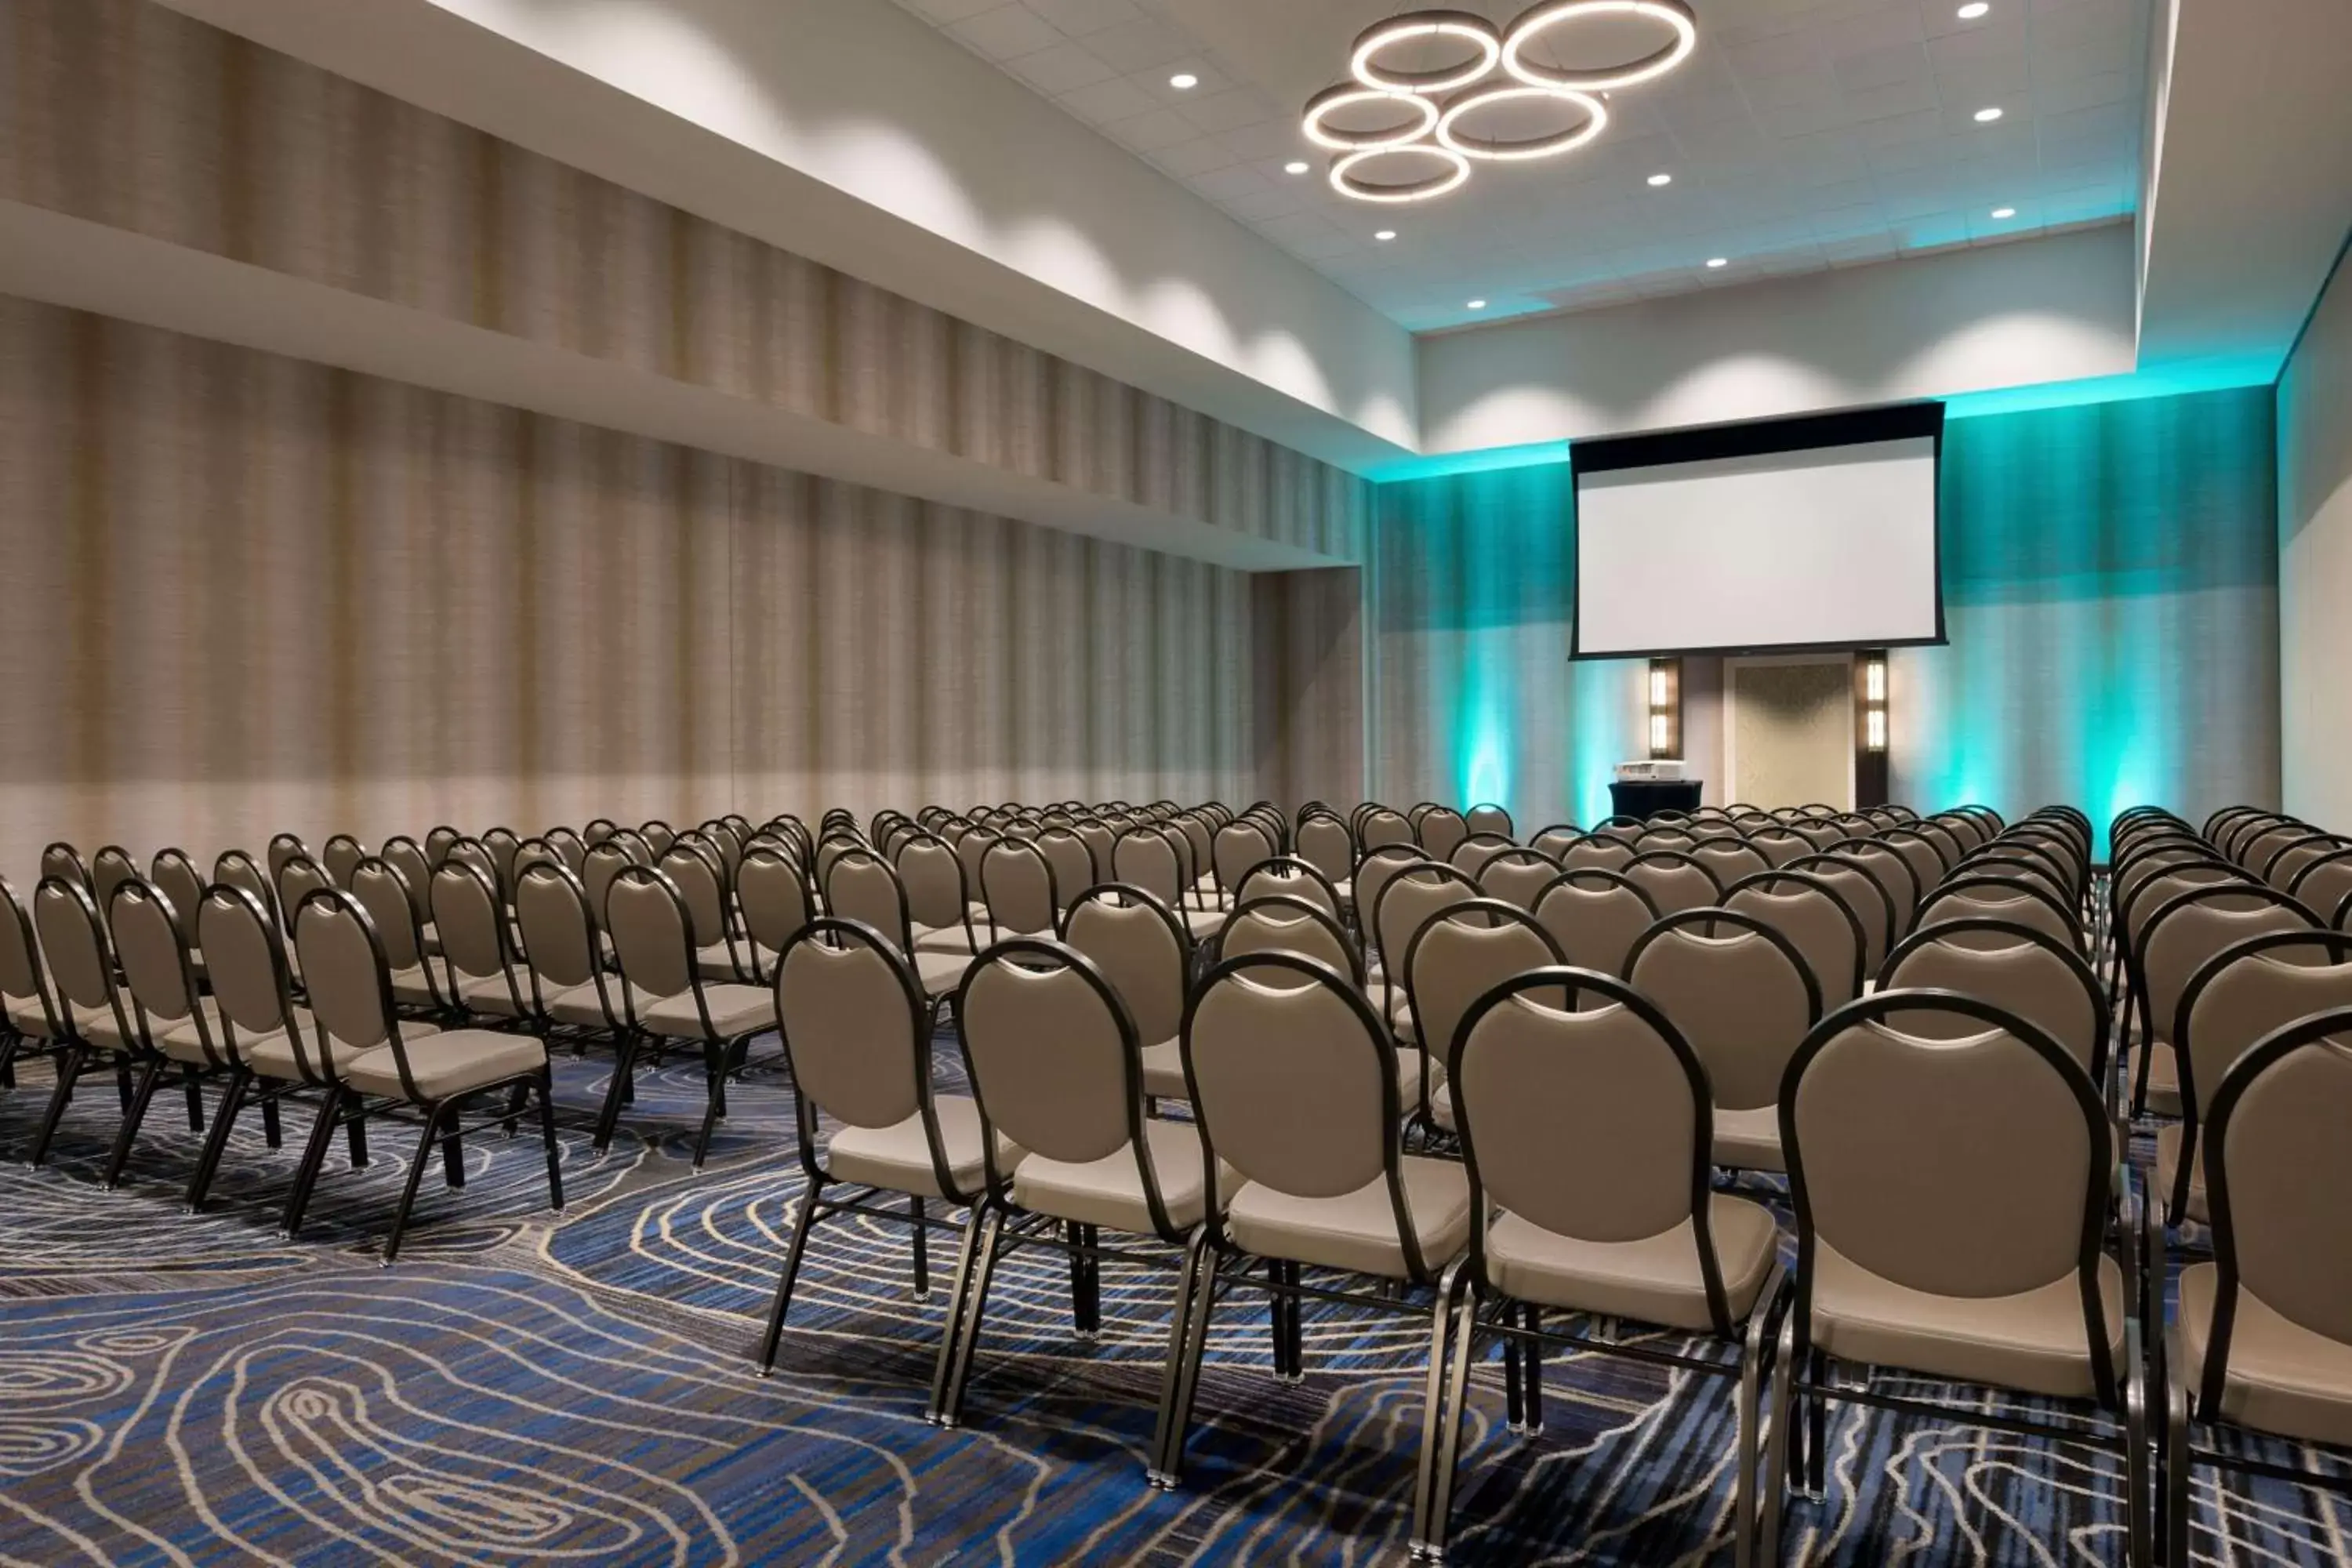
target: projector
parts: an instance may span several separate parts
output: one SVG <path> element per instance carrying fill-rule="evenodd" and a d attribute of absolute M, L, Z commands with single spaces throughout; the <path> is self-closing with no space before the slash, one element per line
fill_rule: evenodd
<path fill-rule="evenodd" d="M 1680 759 L 1653 759 L 1622 763 L 1614 769 L 1617 779 L 1627 781 L 1683 781 L 1686 776 L 1686 761 Z"/>

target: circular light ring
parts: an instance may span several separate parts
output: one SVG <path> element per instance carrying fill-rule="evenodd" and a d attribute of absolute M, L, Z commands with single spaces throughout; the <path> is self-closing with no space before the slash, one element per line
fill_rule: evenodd
<path fill-rule="evenodd" d="M 1529 85 L 1590 92 L 1621 89 L 1654 79 L 1676 68 L 1696 47 L 1696 20 L 1685 0 L 1542 0 L 1511 23 L 1503 46 L 1501 63 L 1507 73 Z M 1625 64 L 1592 70 L 1566 70 L 1537 65 L 1522 58 L 1524 50 L 1539 36 L 1558 26 L 1601 16 L 1635 16 L 1665 23 L 1676 36 L 1658 50 Z"/>
<path fill-rule="evenodd" d="M 1472 173 L 1470 160 L 1453 149 L 1430 142 L 1419 142 L 1354 150 L 1332 161 L 1328 180 L 1335 190 L 1353 199 L 1383 204 L 1409 204 L 1447 195 L 1467 182 Z M 1415 155 L 1438 159 L 1446 165 L 1443 172 L 1417 181 L 1396 183 L 1368 183 L 1354 176 L 1353 169 L 1369 159 L 1396 155 Z"/>
<path fill-rule="evenodd" d="M 1303 131 L 1308 141 L 1327 149 L 1345 153 L 1381 150 L 1416 142 L 1434 127 L 1439 116 L 1438 105 L 1425 97 L 1365 87 L 1353 83 L 1344 83 L 1324 89 L 1308 101 L 1304 113 Z M 1374 101 L 1411 108 L 1416 117 L 1412 123 L 1393 130 L 1360 132 L 1335 129 L 1324 123 L 1328 116 L 1336 110 Z"/>
<path fill-rule="evenodd" d="M 1494 69 L 1502 56 L 1502 37 L 1492 23 L 1481 16 L 1455 10 L 1424 10 L 1403 13 L 1368 28 L 1354 41 L 1349 69 L 1358 82 L 1381 91 L 1417 94 L 1437 94 L 1479 80 Z M 1461 64 L 1423 71 L 1381 68 L 1375 58 L 1381 51 L 1404 42 L 1432 37 L 1458 38 L 1475 47 L 1475 58 Z"/>
<path fill-rule="evenodd" d="M 1455 96 L 1445 105 L 1433 132 L 1438 143 L 1467 158 L 1489 161 L 1528 161 L 1568 153 L 1591 142 L 1606 128 L 1610 117 L 1601 100 L 1580 92 L 1508 81 L 1475 88 Z M 1499 102 L 1537 99 L 1571 104 L 1586 111 L 1585 122 L 1552 135 L 1512 141 L 1479 137 L 1463 132 L 1456 123 L 1467 114 Z"/>

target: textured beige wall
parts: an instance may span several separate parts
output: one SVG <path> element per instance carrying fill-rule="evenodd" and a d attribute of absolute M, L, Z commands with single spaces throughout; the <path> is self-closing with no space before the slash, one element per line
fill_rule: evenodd
<path fill-rule="evenodd" d="M 1241 574 L 46 306 L 0 299 L 0 872 L 23 879 L 47 839 L 210 853 L 289 827 L 316 840 L 341 829 L 373 841 L 440 822 L 532 829 L 595 814 L 676 818 L 1018 797 L 1248 795 L 1254 779 L 1250 580 Z"/>
<path fill-rule="evenodd" d="M 2284 808 L 2336 832 L 2352 831 L 2352 700 L 2347 700 L 2346 675 L 2352 663 L 2352 270 L 2340 263 L 2278 385 L 2278 524 Z"/>
<path fill-rule="evenodd" d="M 1853 744 L 1852 723 L 1853 678 L 1850 663 L 1842 657 L 1832 662 L 1729 663 L 1732 779 L 1727 782 L 1730 797 L 1769 808 L 1821 803 L 1851 809 Z"/>

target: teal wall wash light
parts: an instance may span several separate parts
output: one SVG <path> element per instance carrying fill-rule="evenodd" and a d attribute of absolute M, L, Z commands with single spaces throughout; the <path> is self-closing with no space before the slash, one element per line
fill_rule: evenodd
<path fill-rule="evenodd" d="M 2012 816 L 2055 800 L 2080 805 L 2100 828 L 2124 805 L 2154 800 L 2197 817 L 2226 802 L 2276 802 L 2279 788 L 2273 395 L 2261 386 L 1981 413 L 1947 424 L 1942 506 L 1948 646 L 1894 650 L 1889 663 L 1889 779 L 1893 798 L 1928 808 L 1978 799 Z M 1641 661 L 1567 661 L 1574 594 L 1572 478 L 1550 452 L 1517 466 L 1384 482 L 1376 487 L 1378 570 L 1368 611 L 1372 794 L 1382 799 L 1498 800 L 1526 826 L 1607 816 L 1613 764 L 1647 754 Z"/>

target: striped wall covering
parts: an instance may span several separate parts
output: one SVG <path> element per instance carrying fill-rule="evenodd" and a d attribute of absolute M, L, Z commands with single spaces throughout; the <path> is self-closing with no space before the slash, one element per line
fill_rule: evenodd
<path fill-rule="evenodd" d="M 142 0 L 9 0 L 0 7 L 0 195 L 605 361 L 1347 561 L 1362 560 L 1370 504 L 1367 482 L 1270 441 Z"/>
<path fill-rule="evenodd" d="M 1362 570 L 1344 567 L 1255 574 L 1253 578 L 1256 791 L 1290 807 L 1318 797 L 1345 808 L 1362 797 L 1365 741 Z"/>
<path fill-rule="evenodd" d="M 0 299 L 0 870 L 23 886 L 43 843 L 180 845 L 203 857 L 289 827 L 311 839 L 505 822 L 524 830 L 597 814 L 677 818 L 1005 798 L 1247 796 L 1252 780 L 1251 587 L 1244 574 L 42 305 Z"/>
<path fill-rule="evenodd" d="M 1954 420 L 1947 428 L 1941 516 L 1949 647 L 1896 650 L 1890 663 L 1891 786 L 1895 798 L 1930 805 L 1978 799 L 2012 815 L 2053 800 L 2078 804 L 2096 820 L 2135 801 L 2162 802 L 2195 818 L 2226 802 L 2276 803 L 2280 784 L 2272 391 L 2255 388 Z M 1605 815 L 1611 766 L 1644 753 L 1640 662 L 1567 663 L 1573 600 L 1572 489 L 1569 467 L 1558 464 L 1381 485 L 1373 599 L 1373 789 L 1384 798 L 1500 799 L 1526 822 Z M 1710 668 L 1686 717 L 1686 728 L 1721 724 Z M 1719 741 L 1691 733 L 1694 762 L 1720 762 Z"/>

